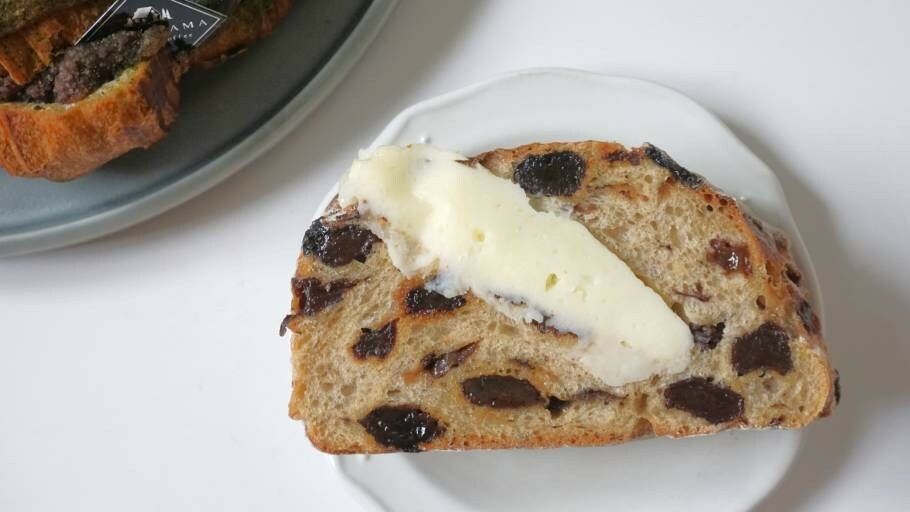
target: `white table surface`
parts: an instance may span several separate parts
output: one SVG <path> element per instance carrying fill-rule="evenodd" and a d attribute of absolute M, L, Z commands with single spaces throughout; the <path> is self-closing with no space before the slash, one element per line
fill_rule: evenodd
<path fill-rule="evenodd" d="M 124 232 L 72 248 L 0 261 L 0 510 L 356 510 L 328 459 L 311 448 L 300 426 L 285 417 L 289 377 L 287 340 L 275 335 L 289 302 L 288 281 L 307 221 L 326 189 L 398 111 L 418 101 L 505 71 L 534 66 L 568 66 L 648 79 L 679 89 L 719 115 L 780 177 L 820 276 L 827 309 L 827 332 L 836 366 L 841 370 L 844 398 L 835 416 L 811 426 L 795 466 L 758 510 L 898 510 L 909 501 L 910 345 L 910 198 L 910 2 L 744 2 L 606 1 L 600 2 L 404 0 L 363 60 L 315 114 L 280 145 L 230 180 L 185 205 Z"/>

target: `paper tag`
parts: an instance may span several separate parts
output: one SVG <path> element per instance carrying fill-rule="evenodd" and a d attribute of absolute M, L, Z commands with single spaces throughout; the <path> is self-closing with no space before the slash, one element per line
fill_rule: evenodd
<path fill-rule="evenodd" d="M 116 0 L 86 32 L 79 40 L 77 44 L 95 41 L 113 33 L 125 30 L 139 30 L 155 24 L 167 24 L 171 31 L 170 41 L 182 47 L 197 47 L 215 32 L 216 28 L 224 22 L 227 16 L 219 12 L 190 1 L 182 0 Z"/>

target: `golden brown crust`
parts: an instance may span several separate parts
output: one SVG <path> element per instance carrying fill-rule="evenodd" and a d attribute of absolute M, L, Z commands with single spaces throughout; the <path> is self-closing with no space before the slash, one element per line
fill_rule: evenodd
<path fill-rule="evenodd" d="M 145 148 L 164 137 L 170 124 L 175 120 L 180 97 L 177 85 L 180 74 L 180 66 L 175 65 L 168 51 L 163 49 L 153 59 L 141 63 L 124 73 L 114 82 L 106 85 L 85 99 L 73 105 L 0 104 L 0 165 L 14 176 L 64 181 L 80 177 L 108 161 L 136 148 Z"/>
<path fill-rule="evenodd" d="M 80 177 L 113 159 L 135 148 L 146 148 L 163 138 L 176 116 L 180 97 L 178 83 L 186 65 L 183 58 L 179 63 L 163 50 L 155 59 L 138 65 L 87 98 L 71 105 L 44 104 L 0 103 L 0 166 L 13 176 L 65 181 Z M 0 39 L 0 77 L 8 74 L 18 84 L 27 83 L 50 62 L 51 51 L 74 43 L 109 2 L 98 0 L 58 12 Z M 189 64 L 202 66 L 214 64 L 271 33 L 293 6 L 293 0 L 248 1 L 242 3 L 218 32 L 201 47 L 190 54 Z"/>

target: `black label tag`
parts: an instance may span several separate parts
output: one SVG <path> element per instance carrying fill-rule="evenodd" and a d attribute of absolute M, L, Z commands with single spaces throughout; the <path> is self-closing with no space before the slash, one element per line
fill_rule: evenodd
<path fill-rule="evenodd" d="M 225 14 L 186 0 L 116 0 L 86 32 L 76 44 L 94 41 L 123 30 L 140 30 L 154 24 L 167 24 L 171 31 L 170 41 L 182 47 L 196 47 L 206 40 L 227 17 Z"/>

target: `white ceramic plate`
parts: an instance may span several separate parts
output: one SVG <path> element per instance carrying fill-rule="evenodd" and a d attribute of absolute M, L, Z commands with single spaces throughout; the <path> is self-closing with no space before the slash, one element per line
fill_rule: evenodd
<path fill-rule="evenodd" d="M 800 432 L 771 430 L 758 432 L 738 431 L 703 438 L 643 440 L 620 446 L 599 448 L 426 453 L 335 457 L 335 465 L 367 510 L 412 511 L 433 510 L 462 511 L 645 510 L 744 510 L 755 504 L 777 484 L 794 458 L 800 442 Z M 633 147 L 649 141 L 665 150 L 679 162 L 746 203 L 764 219 L 788 231 L 795 254 L 809 281 L 819 313 L 822 307 L 815 274 L 775 175 L 708 111 L 680 93 L 649 82 L 569 70 L 543 69 L 518 72 L 479 84 L 412 106 L 397 116 L 371 146 L 427 142 L 470 155 L 496 147 L 507 147 L 535 141 L 614 140 Z M 320 212 L 335 193 L 329 192 Z"/>

